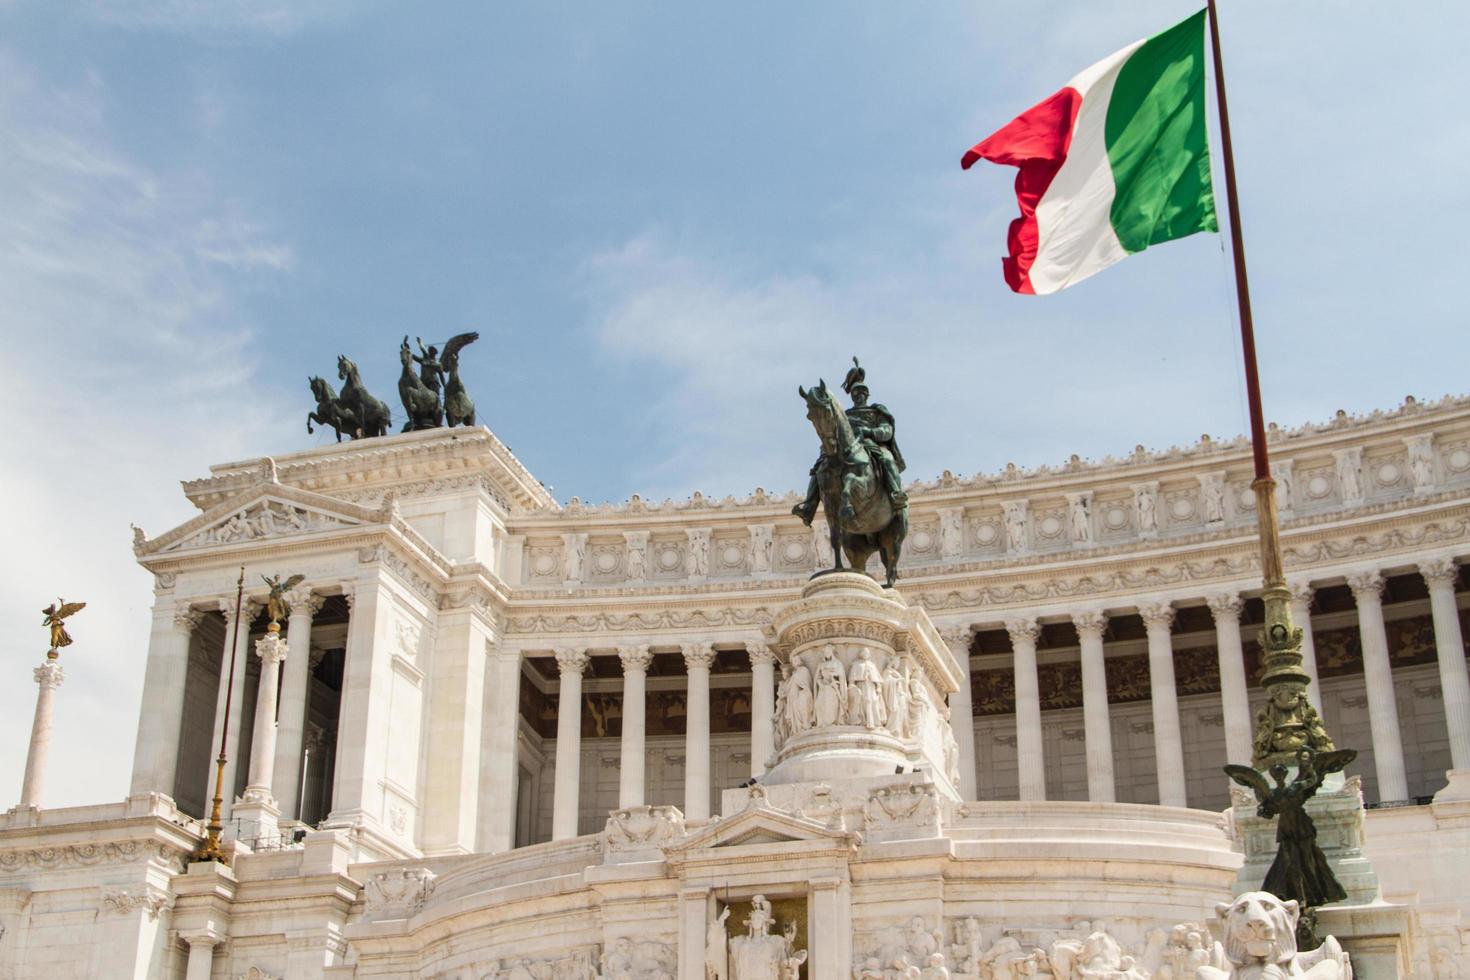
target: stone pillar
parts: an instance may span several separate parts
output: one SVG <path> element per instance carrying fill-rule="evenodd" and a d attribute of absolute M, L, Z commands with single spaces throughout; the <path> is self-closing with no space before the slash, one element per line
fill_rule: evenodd
<path fill-rule="evenodd" d="M 519 651 L 500 649 L 491 654 L 482 729 L 480 809 L 483 814 L 479 850 L 496 853 L 514 848 L 516 823 L 516 802 L 519 779 L 518 731 L 519 727 L 519 691 L 521 672 L 521 656 Z"/>
<path fill-rule="evenodd" d="M 1187 807 L 1186 779 L 1172 647 L 1171 633 L 1174 611 L 1169 603 L 1139 606 L 1139 613 L 1146 628 L 1159 800 L 1161 805 Z"/>
<path fill-rule="evenodd" d="M 1116 802 L 1107 683 L 1102 635 L 1107 623 L 1107 616 L 1102 611 L 1087 611 L 1074 614 L 1072 618 L 1079 636 L 1083 687 L 1085 743 L 1088 776 L 1089 800 L 1095 802 Z"/>
<path fill-rule="evenodd" d="M 287 659 L 287 644 L 281 640 L 278 631 L 272 630 L 256 642 L 256 653 L 261 662 L 260 680 L 258 685 L 248 782 L 243 799 L 252 803 L 276 805 L 272 792 L 275 759 L 277 698 L 279 690 L 280 664 Z"/>
<path fill-rule="evenodd" d="M 239 623 L 235 619 L 235 598 L 219 599 L 219 608 L 225 619 L 225 626 L 218 687 L 206 780 L 205 805 L 207 811 L 215 794 L 217 771 L 216 761 L 221 743 L 224 725 L 228 723 L 230 736 L 223 785 L 223 815 L 228 818 L 233 806 L 236 764 L 244 741 L 240 731 L 246 663 L 250 654 L 248 643 L 250 626 L 261 607 L 247 597 L 242 605 Z M 232 683 L 232 693 L 229 719 L 225 719 L 225 700 Z M 235 669 L 232 681 L 229 671 L 232 649 L 235 653 Z"/>
<path fill-rule="evenodd" d="M 1453 770 L 1470 769 L 1470 677 L 1467 673 L 1465 650 L 1454 586 L 1458 570 L 1452 560 L 1439 559 L 1419 564 L 1419 570 L 1428 584 L 1442 691 Z"/>
<path fill-rule="evenodd" d="M 1036 645 L 1041 630 L 1035 619 L 1021 618 L 1006 621 L 1005 626 L 1013 646 L 1014 682 L 1017 731 L 1019 798 L 1024 801 L 1046 800 L 1045 764 L 1037 667 Z"/>
<path fill-rule="evenodd" d="M 963 800 L 978 800 L 976 750 L 975 745 L 973 707 L 970 674 L 970 647 L 972 640 L 972 630 L 967 626 L 943 627 L 940 632 L 960 668 L 961 682 L 959 689 L 950 695 L 951 726 L 958 746 L 959 790 Z"/>
<path fill-rule="evenodd" d="M 1367 572 L 1349 577 L 1348 583 L 1356 599 L 1375 765 L 1380 802 L 1408 800 L 1406 774 L 1396 704 L 1396 698 L 1382 609 L 1381 594 L 1385 580 L 1376 572 Z"/>
<path fill-rule="evenodd" d="M 288 818 L 299 819 L 301 806 L 299 797 L 302 778 L 303 743 L 311 672 L 310 655 L 310 636 L 313 618 L 324 602 L 324 597 L 315 595 L 309 586 L 302 586 L 288 595 L 290 611 L 286 637 L 287 652 L 281 685 L 274 770 L 273 793 L 282 814 Z"/>
<path fill-rule="evenodd" d="M 619 808 L 627 808 L 645 804 L 646 732 L 646 676 L 652 657 L 647 645 L 619 647 L 618 653 L 624 673 L 623 685 Z"/>
<path fill-rule="evenodd" d="M 710 643 L 683 644 L 688 681 L 686 709 L 685 816 L 690 821 L 707 821 L 710 816 L 710 671 L 716 654 Z"/>
<path fill-rule="evenodd" d="M 710 890 L 705 887 L 694 886 L 681 889 L 678 896 L 678 959 L 677 972 L 678 980 L 708 980 L 705 965 L 705 953 L 707 938 L 707 927 L 710 916 Z"/>
<path fill-rule="evenodd" d="M 774 671 L 775 657 L 764 642 L 754 640 L 747 642 L 747 651 L 752 671 L 752 725 L 751 748 L 751 775 L 757 777 L 763 774 L 774 752 Z"/>
<path fill-rule="evenodd" d="M 578 837 L 581 748 L 582 676 L 591 658 L 586 651 L 570 648 L 557 650 L 556 656 L 560 678 L 558 709 L 552 840 L 560 840 Z"/>
<path fill-rule="evenodd" d="M 1308 581 L 1298 580 L 1287 583 L 1291 593 L 1290 612 L 1293 624 L 1302 629 L 1301 653 L 1303 670 L 1311 679 L 1307 692 L 1309 701 L 1320 714 L 1322 710 L 1321 689 L 1315 652 L 1315 645 L 1311 622 L 1311 606 L 1315 591 Z"/>
<path fill-rule="evenodd" d="M 851 938 L 852 933 L 851 902 L 845 882 L 833 875 L 812 878 L 810 895 L 812 934 L 808 939 L 812 962 L 809 975 L 812 980 L 845 980 L 849 977 L 848 966 L 852 961 Z"/>
<path fill-rule="evenodd" d="M 422 816 L 418 826 L 418 843 L 426 854 L 471 854 L 477 849 L 480 830 L 481 781 L 487 653 L 495 643 L 494 616 L 482 594 L 472 591 L 452 593 L 441 606 L 433 638 L 433 658 L 429 665 L 427 732 Z"/>
<path fill-rule="evenodd" d="M 185 980 L 211 980 L 214 948 L 221 940 L 219 936 L 209 933 L 205 934 L 181 936 L 181 938 L 188 946 L 188 953 Z"/>
<path fill-rule="evenodd" d="M 144 684 L 142 703 L 145 707 L 140 713 L 130 791 L 134 795 L 155 792 L 172 796 L 175 792 L 176 766 L 183 713 L 189 651 L 192 634 L 202 615 L 194 610 L 160 602 L 155 607 Z"/>
<path fill-rule="evenodd" d="M 53 719 L 53 705 L 55 690 L 60 687 L 64 679 L 63 670 L 58 661 L 48 655 L 48 659 L 33 671 L 33 677 L 38 686 L 38 693 L 19 806 L 23 808 L 40 806 Z"/>
<path fill-rule="evenodd" d="M 1236 593 L 1222 593 L 1208 597 L 1207 602 L 1216 624 L 1217 652 L 1226 745 L 1227 762 L 1249 766 L 1253 756 L 1253 731 L 1239 618 L 1243 603 Z"/>

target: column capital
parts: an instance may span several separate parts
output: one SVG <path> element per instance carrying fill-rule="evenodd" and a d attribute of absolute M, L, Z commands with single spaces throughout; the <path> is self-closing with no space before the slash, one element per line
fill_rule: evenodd
<path fill-rule="evenodd" d="M 347 605 L 350 613 L 353 608 L 358 588 L 358 583 L 351 581 L 343 581 L 340 585 L 341 594 Z"/>
<path fill-rule="evenodd" d="M 1100 638 L 1108 622 L 1108 618 L 1105 612 L 1098 610 L 1087 610 L 1073 613 L 1071 619 L 1081 638 L 1085 638 L 1090 635 Z"/>
<path fill-rule="evenodd" d="M 1137 609 L 1146 629 L 1157 629 L 1170 630 L 1175 617 L 1175 610 L 1169 602 L 1160 602 L 1141 605 Z"/>
<path fill-rule="evenodd" d="M 1230 593 L 1217 593 L 1206 597 L 1206 602 L 1218 626 L 1222 619 L 1233 619 L 1237 621 L 1243 608 L 1243 602 L 1238 593 L 1228 592 Z"/>
<path fill-rule="evenodd" d="M 1308 579 L 1296 579 L 1287 581 L 1287 586 L 1292 602 L 1301 604 L 1310 609 L 1316 591 Z"/>
<path fill-rule="evenodd" d="M 48 660 L 34 669 L 33 676 L 36 683 L 43 689 L 55 689 L 60 687 L 64 680 L 64 673 L 62 667 L 56 660 Z"/>
<path fill-rule="evenodd" d="M 1385 582 L 1381 574 L 1376 571 L 1367 571 L 1347 577 L 1347 584 L 1359 602 L 1370 599 L 1375 602 L 1380 601 Z"/>
<path fill-rule="evenodd" d="M 973 632 L 970 626 L 951 625 L 938 628 L 939 635 L 956 653 L 966 653 L 972 641 Z"/>
<path fill-rule="evenodd" d="M 649 645 L 641 645 L 621 646 L 616 649 L 625 674 L 632 672 L 646 672 L 652 661 L 652 656 Z"/>
<path fill-rule="evenodd" d="M 286 642 L 281 639 L 279 632 L 269 631 L 256 642 L 256 654 L 261 659 L 263 668 L 274 666 L 287 658 L 288 647 Z"/>
<path fill-rule="evenodd" d="M 556 650 L 555 655 L 559 672 L 563 677 L 573 674 L 580 675 L 584 672 L 590 661 L 590 656 L 586 650 L 573 647 L 564 647 Z"/>
<path fill-rule="evenodd" d="M 1421 562 L 1418 566 L 1419 571 L 1431 591 L 1438 589 L 1448 589 L 1453 591 L 1453 586 L 1458 574 L 1458 567 L 1451 558 L 1440 558 Z"/>
<path fill-rule="evenodd" d="M 190 606 L 184 605 L 175 608 L 172 619 L 174 627 L 189 634 L 197 627 L 203 616 L 203 611 L 194 609 Z"/>
<path fill-rule="evenodd" d="M 776 659 L 775 655 L 764 641 L 753 640 L 746 643 L 746 649 L 748 657 L 753 668 L 757 666 L 774 664 Z"/>
<path fill-rule="evenodd" d="M 304 585 L 290 591 L 286 596 L 290 618 L 301 616 L 309 620 L 315 616 L 323 606 L 326 597 L 315 593 L 311 585 Z"/>
<path fill-rule="evenodd" d="M 716 654 L 711 643 L 690 643 L 682 644 L 682 653 L 688 670 L 699 669 L 709 670 L 714 662 Z"/>
<path fill-rule="evenodd" d="M 253 599 L 248 595 L 243 597 L 240 607 L 240 614 L 246 624 L 252 624 L 264 604 Z M 232 596 L 218 598 L 218 608 L 225 618 L 227 625 L 234 625 L 236 606 L 236 598 Z"/>
<path fill-rule="evenodd" d="M 1004 625 L 1013 645 L 1030 642 L 1034 644 L 1040 636 L 1040 626 L 1035 618 L 1017 618 L 1006 620 Z"/>

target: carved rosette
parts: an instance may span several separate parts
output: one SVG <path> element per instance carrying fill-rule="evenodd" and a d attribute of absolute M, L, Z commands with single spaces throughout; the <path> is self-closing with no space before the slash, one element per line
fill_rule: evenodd
<path fill-rule="evenodd" d="M 952 775 L 956 745 L 944 705 L 949 694 L 959 689 L 962 676 L 956 657 L 923 610 L 908 605 L 899 594 L 882 588 L 867 575 L 833 572 L 813 578 L 804 588 L 802 598 L 777 612 L 767 635 L 783 674 L 777 693 L 777 761 L 761 780 L 770 784 L 837 780 L 921 770 L 947 794 L 955 795 Z"/>

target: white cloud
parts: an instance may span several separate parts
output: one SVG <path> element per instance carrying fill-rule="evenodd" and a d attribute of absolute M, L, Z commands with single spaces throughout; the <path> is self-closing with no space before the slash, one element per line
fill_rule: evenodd
<path fill-rule="evenodd" d="M 221 201 L 199 180 L 152 172 L 115 150 L 102 121 L 107 88 L 98 77 L 85 77 L 69 90 L 52 88 L 10 54 L 0 50 L 0 291 L 7 299 L 0 307 L 0 418 L 5 419 L 7 457 L 14 461 L 0 485 L 0 513 L 6 515 L 7 561 L 0 568 L 0 622 L 8 639 L 10 682 L 0 686 L 0 713 L 9 728 L 0 753 L 0 791 L 18 791 L 35 691 L 28 672 L 46 650 L 39 610 L 57 594 L 89 602 L 72 624 L 77 643 L 62 654 L 68 681 L 59 691 L 46 801 L 50 806 L 119 799 L 126 793 L 148 636 L 151 582 L 133 562 L 127 525 L 135 521 L 156 534 L 190 516 L 189 504 L 170 486 L 219 459 L 236 458 L 278 419 L 270 401 L 257 387 L 254 335 L 239 306 L 242 283 L 289 268 L 291 253 L 239 204 Z"/>

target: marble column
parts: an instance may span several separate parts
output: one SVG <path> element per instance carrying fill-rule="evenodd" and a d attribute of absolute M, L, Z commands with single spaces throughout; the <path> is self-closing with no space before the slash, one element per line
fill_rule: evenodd
<path fill-rule="evenodd" d="M 1376 572 L 1367 572 L 1349 577 L 1348 584 L 1356 600 L 1372 741 L 1380 801 L 1401 801 L 1409 798 L 1394 684 L 1382 609 L 1381 595 L 1385 580 Z"/>
<path fill-rule="evenodd" d="M 1167 603 L 1139 606 L 1139 613 L 1146 629 L 1153 728 L 1160 805 L 1187 807 L 1186 778 L 1171 637 L 1174 609 Z"/>
<path fill-rule="evenodd" d="M 313 618 L 324 602 L 324 597 L 315 595 L 308 585 L 291 592 L 288 597 L 290 611 L 286 634 L 287 652 L 281 685 L 274 770 L 273 793 L 283 815 L 289 819 L 300 819 L 300 793 L 303 744 L 311 673 L 310 640 Z"/>
<path fill-rule="evenodd" d="M 256 643 L 256 654 L 261 660 L 260 680 L 258 684 L 248 781 L 243 797 L 244 801 L 277 806 L 272 794 L 274 773 L 277 726 L 276 719 L 281 663 L 287 660 L 287 644 L 281 640 L 278 632 L 269 632 Z"/>
<path fill-rule="evenodd" d="M 774 671 L 775 657 L 763 641 L 753 640 L 747 643 L 747 652 L 752 672 L 752 725 L 751 748 L 751 775 L 757 777 L 763 774 L 774 752 Z"/>
<path fill-rule="evenodd" d="M 688 682 L 686 710 L 685 815 L 688 820 L 707 821 L 710 816 L 711 769 L 710 756 L 710 673 L 715 657 L 715 651 L 710 643 L 683 644 L 683 654 L 686 665 Z"/>
<path fill-rule="evenodd" d="M 556 657 L 560 678 L 558 707 L 552 839 L 559 840 L 578 837 L 581 748 L 582 694 L 582 676 L 591 658 L 586 651 L 572 648 L 557 650 Z"/>
<path fill-rule="evenodd" d="M 483 815 L 479 846 L 482 851 L 497 853 L 507 851 L 515 847 L 516 803 L 519 780 L 519 693 L 521 673 L 520 651 L 497 649 L 490 656 L 483 717 L 481 759 L 481 811 Z"/>
<path fill-rule="evenodd" d="M 1315 645 L 1311 621 L 1311 607 L 1315 591 L 1309 582 L 1301 580 L 1287 582 L 1290 593 L 1290 612 L 1293 624 L 1302 629 L 1301 653 L 1303 670 L 1309 675 L 1311 682 L 1307 692 L 1309 701 L 1320 715 L 1322 711 L 1321 689 L 1315 652 Z"/>
<path fill-rule="evenodd" d="M 176 790 L 176 765 L 183 716 L 189 652 L 193 632 L 203 613 L 170 603 L 156 605 L 144 681 L 143 709 L 140 713 L 130 794 L 156 792 L 173 796 Z"/>
<path fill-rule="evenodd" d="M 212 973 L 214 947 L 221 941 L 219 937 L 212 934 L 181 936 L 188 947 L 188 951 L 185 980 L 210 980 Z"/>
<path fill-rule="evenodd" d="M 1470 769 L 1470 677 L 1467 673 L 1466 657 L 1454 585 L 1459 571 L 1453 561 L 1447 558 L 1420 563 L 1419 569 L 1428 585 L 1443 699 L 1453 770 Z"/>
<path fill-rule="evenodd" d="M 225 619 L 224 637 L 220 663 L 220 672 L 204 799 L 208 808 L 216 790 L 216 762 L 223 735 L 223 726 L 228 725 L 227 759 L 224 772 L 223 793 L 223 814 L 228 819 L 233 806 L 236 766 L 244 740 L 240 731 L 246 666 L 249 656 L 249 637 L 250 627 L 261 606 L 247 598 L 241 608 L 239 622 L 235 618 L 235 598 L 219 599 L 219 608 Z M 231 694 L 228 720 L 225 716 L 227 692 Z M 234 654 L 234 675 L 229 675 L 232 650 Z"/>
<path fill-rule="evenodd" d="M 627 808 L 645 804 L 646 736 L 646 677 L 652 658 L 648 645 L 619 647 L 618 654 L 623 670 L 623 684 L 619 808 Z"/>
<path fill-rule="evenodd" d="M 970 665 L 970 647 L 973 637 L 970 627 L 966 626 L 943 627 L 940 632 L 960 668 L 961 679 L 960 688 L 949 696 L 952 729 L 958 746 L 959 788 L 962 800 L 978 800 L 977 771 Z"/>
<path fill-rule="evenodd" d="M 1115 802 L 1116 797 L 1106 674 L 1102 635 L 1107 623 L 1107 616 L 1102 611 L 1087 611 L 1073 614 L 1072 619 L 1079 635 L 1083 689 L 1085 742 L 1089 795 L 1091 802 Z"/>
<path fill-rule="evenodd" d="M 55 692 L 61 685 L 64 679 L 63 669 L 57 660 L 49 658 L 33 670 L 33 677 L 38 686 L 38 694 L 23 779 L 23 783 L 19 807 L 39 807 L 43 787 L 53 719 L 53 705 Z"/>
<path fill-rule="evenodd" d="M 1010 619 L 1005 624 L 1013 648 L 1014 682 L 1017 733 L 1019 796 L 1022 801 L 1046 800 L 1045 764 L 1037 667 L 1036 645 L 1041 629 L 1034 618 Z"/>
<path fill-rule="evenodd" d="M 1227 763 L 1250 765 L 1253 757 L 1253 728 L 1250 710 L 1247 679 L 1239 618 L 1244 604 L 1237 593 L 1221 593 L 1206 598 L 1216 627 L 1217 655 L 1226 745 Z"/>

